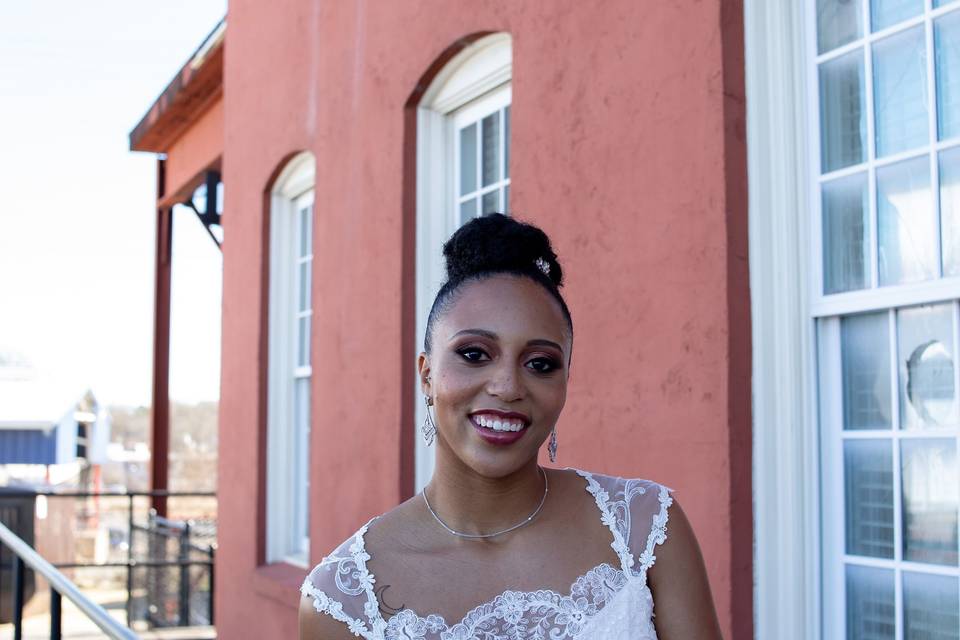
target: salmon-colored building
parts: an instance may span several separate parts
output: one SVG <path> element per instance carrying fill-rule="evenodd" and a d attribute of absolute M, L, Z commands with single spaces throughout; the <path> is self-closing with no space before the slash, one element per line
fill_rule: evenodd
<path fill-rule="evenodd" d="M 273 4 L 231 1 L 228 15 L 130 135 L 133 149 L 159 153 L 154 485 L 164 487 L 171 208 L 205 184 L 206 206 L 193 202 L 215 239 L 222 212 L 223 290 L 216 624 L 221 638 L 295 637 L 299 586 L 308 568 L 368 519 L 414 494 L 428 480 L 432 461 L 416 434 L 421 411 L 414 371 L 428 306 L 441 279 L 440 244 L 463 220 L 502 209 L 545 228 L 569 277 L 565 291 L 577 337 L 567 405 L 559 424 L 559 464 L 656 480 L 674 488 L 699 535 L 725 638 L 907 638 L 923 625 L 958 638 L 957 499 L 956 482 L 960 412 L 956 403 L 960 280 L 960 105 L 951 74 L 960 74 L 960 1 L 811 0 L 546 2 L 419 0 L 392 2 L 285 0 Z"/>

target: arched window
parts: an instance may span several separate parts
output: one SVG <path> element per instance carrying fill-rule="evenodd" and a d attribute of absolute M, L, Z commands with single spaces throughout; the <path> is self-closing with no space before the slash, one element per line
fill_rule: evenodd
<path fill-rule="evenodd" d="M 313 154 L 305 151 L 289 161 L 279 176 L 272 191 L 270 221 L 269 358 L 268 372 L 266 558 L 268 562 L 284 561 L 306 566 L 309 559 L 309 472 L 310 397 L 311 365 L 310 354 L 312 315 L 311 293 L 313 209 L 315 176 L 315 160 Z"/>
<path fill-rule="evenodd" d="M 498 33 L 481 38 L 466 47 L 449 61 L 433 80 L 421 99 L 417 116 L 417 285 L 415 353 L 421 350 L 429 307 L 443 279 L 442 244 L 462 224 L 473 217 L 487 213 L 509 211 L 510 184 L 509 159 L 512 52 L 512 41 L 509 34 Z M 433 471 L 433 452 L 426 448 L 416 429 L 415 491 L 425 486 Z M 418 382 L 416 388 L 416 425 L 422 423 L 425 411 Z"/>

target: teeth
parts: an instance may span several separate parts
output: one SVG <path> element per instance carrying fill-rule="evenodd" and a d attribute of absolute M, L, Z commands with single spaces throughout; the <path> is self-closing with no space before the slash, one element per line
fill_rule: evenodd
<path fill-rule="evenodd" d="M 516 420 L 503 420 L 481 415 L 475 415 L 475 419 L 480 426 L 497 431 L 506 431 L 515 432 L 520 431 L 523 427 L 522 421 Z"/>

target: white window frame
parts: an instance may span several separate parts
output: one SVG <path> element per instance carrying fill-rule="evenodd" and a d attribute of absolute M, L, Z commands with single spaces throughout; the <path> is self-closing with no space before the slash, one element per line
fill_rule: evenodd
<path fill-rule="evenodd" d="M 820 584 L 819 487 L 814 324 L 810 319 L 810 290 L 808 279 L 812 264 L 810 223 L 810 116 L 808 103 L 807 44 L 809 38 L 807 8 L 813 0 L 744 0 L 749 194 L 750 278 L 752 315 L 753 374 L 754 614 L 755 637 L 803 640 L 820 637 Z"/>
<path fill-rule="evenodd" d="M 304 429 L 295 422 L 294 387 L 297 380 L 310 379 L 312 372 L 310 365 L 297 365 L 298 317 L 312 314 L 312 309 L 304 314 L 297 311 L 297 295 L 299 284 L 298 265 L 305 260 L 312 264 L 312 253 L 305 259 L 299 258 L 300 232 L 297 215 L 301 208 L 313 206 L 315 177 L 315 161 L 312 153 L 304 152 L 291 159 L 278 178 L 271 195 L 270 230 L 270 273 L 268 347 L 268 384 L 266 492 L 266 562 L 285 562 L 302 567 L 309 566 L 309 536 L 305 534 L 309 500 L 309 415 Z M 312 236 L 313 221 L 311 216 L 307 233 Z"/>
<path fill-rule="evenodd" d="M 479 118 L 500 108 L 512 100 L 510 80 L 512 76 L 512 40 L 510 34 L 496 33 L 473 42 L 452 58 L 436 76 L 424 94 L 417 111 L 416 328 L 414 353 L 421 353 L 429 307 L 445 276 L 441 252 L 442 243 L 460 226 L 456 190 L 458 160 L 455 154 L 457 123 L 466 117 Z M 415 430 L 414 491 L 419 491 L 431 478 L 434 466 L 434 452 L 423 443 L 420 428 L 426 414 L 419 379 L 415 376 Z"/>

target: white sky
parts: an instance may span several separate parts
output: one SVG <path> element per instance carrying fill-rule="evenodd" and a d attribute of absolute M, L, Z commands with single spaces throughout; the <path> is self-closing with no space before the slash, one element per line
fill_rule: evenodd
<path fill-rule="evenodd" d="M 93 390 L 100 400 L 112 404 L 150 404 L 152 358 L 155 155 L 128 151 L 130 130 L 226 11 L 226 0 L 30 0 L 0 2 L 0 348 L 20 351 L 44 374 Z M 193 214 L 178 207 L 175 217 L 171 366 L 171 397 L 188 402 L 217 399 L 219 391 L 221 255 Z"/>

